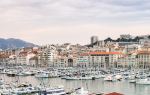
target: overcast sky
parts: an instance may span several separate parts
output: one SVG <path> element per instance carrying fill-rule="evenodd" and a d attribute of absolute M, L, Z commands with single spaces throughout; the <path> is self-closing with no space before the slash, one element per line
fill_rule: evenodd
<path fill-rule="evenodd" d="M 0 0 L 0 38 L 17 38 L 22 39 L 26 41 L 32 42 L 39 45 L 46 44 L 62 43 L 69 42 L 75 44 L 75 43 L 86 44 L 90 42 L 90 36 L 95 35 L 99 36 L 99 39 L 104 39 L 108 37 L 117 38 L 120 34 L 143 35 L 150 34 L 150 0 Z"/>

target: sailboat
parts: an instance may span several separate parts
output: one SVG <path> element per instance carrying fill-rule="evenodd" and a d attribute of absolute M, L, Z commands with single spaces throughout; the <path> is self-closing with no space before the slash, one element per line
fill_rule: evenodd
<path fill-rule="evenodd" d="M 35 87 L 39 89 L 39 90 L 37 95 L 66 95 L 66 93 L 63 86 L 49 87 L 51 86 L 46 85 L 46 82 L 45 84 L 42 77 L 41 84 L 38 86 Z"/>
<path fill-rule="evenodd" d="M 136 83 L 137 84 L 150 85 L 150 78 L 148 78 L 146 73 L 144 71 L 144 66 L 145 68 L 144 64 L 143 62 L 143 71 L 141 76 L 143 77 L 139 77 L 142 79 L 137 80 Z"/>
<path fill-rule="evenodd" d="M 71 95 L 88 95 L 89 92 L 86 90 L 84 88 L 82 84 L 82 80 L 83 80 L 81 76 L 81 87 L 80 87 L 76 89 L 75 90 L 72 94 L 71 92 Z M 79 71 L 80 73 L 80 70 Z"/>
<path fill-rule="evenodd" d="M 69 95 L 90 95 L 87 93 L 90 93 L 83 88 L 84 87 L 80 87 L 76 89 Z"/>
<path fill-rule="evenodd" d="M 63 87 L 52 87 L 54 88 L 50 87 L 39 87 L 39 95 L 65 95 L 66 93 Z"/>
<path fill-rule="evenodd" d="M 136 81 L 136 84 L 141 84 L 146 85 L 150 85 L 150 79 L 149 78 L 146 78 L 142 79 L 138 79 L 140 80 Z"/>

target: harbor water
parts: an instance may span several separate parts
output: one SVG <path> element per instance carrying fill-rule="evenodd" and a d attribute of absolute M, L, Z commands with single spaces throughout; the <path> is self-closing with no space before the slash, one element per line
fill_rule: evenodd
<path fill-rule="evenodd" d="M 104 93 L 117 92 L 122 93 L 126 95 L 150 95 L 150 85 L 140 85 L 132 83 L 130 83 L 126 80 L 121 81 L 113 82 L 104 81 L 103 79 L 89 80 L 66 80 L 59 78 L 37 78 L 33 76 L 24 76 L 10 77 L 4 74 L 1 74 L 0 77 L 4 80 L 5 80 L 6 83 L 9 84 L 12 82 L 16 82 L 17 81 L 19 83 L 26 83 L 26 82 L 31 84 L 35 86 L 38 85 L 43 84 L 41 85 L 55 86 L 61 85 L 64 86 L 64 87 L 66 91 L 70 91 L 71 90 L 82 86 L 86 89 L 91 93 Z"/>

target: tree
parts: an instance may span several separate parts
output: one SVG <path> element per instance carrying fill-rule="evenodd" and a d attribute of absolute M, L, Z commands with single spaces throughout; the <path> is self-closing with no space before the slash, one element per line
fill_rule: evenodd
<path fill-rule="evenodd" d="M 150 40 L 150 35 L 148 37 Z"/>
<path fill-rule="evenodd" d="M 133 40 L 135 42 L 139 42 L 140 38 L 141 37 L 136 36 Z"/>
<path fill-rule="evenodd" d="M 104 40 L 106 42 L 111 41 L 109 42 L 113 41 L 109 36 L 108 38 Z"/>
<path fill-rule="evenodd" d="M 128 42 L 132 42 L 134 40 L 130 38 L 129 40 L 128 38 Z"/>
<path fill-rule="evenodd" d="M 121 39 L 119 37 L 116 41 L 116 42 L 120 42 Z"/>

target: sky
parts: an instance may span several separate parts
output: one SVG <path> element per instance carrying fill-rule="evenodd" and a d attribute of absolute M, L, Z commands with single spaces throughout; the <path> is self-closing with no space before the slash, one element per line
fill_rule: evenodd
<path fill-rule="evenodd" d="M 78 44 L 76 43 L 82 44 L 86 44 L 90 43 L 90 37 L 94 35 L 98 36 L 100 40 L 102 40 L 108 37 L 117 38 L 121 34 L 130 34 L 134 36 L 139 35 L 145 35 L 150 34 L 150 0 L 0 0 L 0 38 L 17 38 L 40 45 L 49 44 L 59 44 L 66 43 Z"/>

